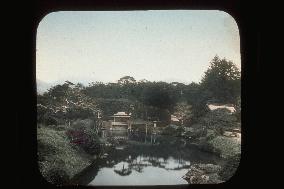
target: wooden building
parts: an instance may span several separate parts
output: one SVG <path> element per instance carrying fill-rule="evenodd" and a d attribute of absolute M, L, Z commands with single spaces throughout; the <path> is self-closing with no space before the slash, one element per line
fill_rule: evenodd
<path fill-rule="evenodd" d="M 124 112 L 117 112 L 117 113 L 109 117 L 111 117 L 114 119 L 111 122 L 111 130 L 124 130 L 129 128 L 130 126 L 130 121 L 131 115 Z"/>

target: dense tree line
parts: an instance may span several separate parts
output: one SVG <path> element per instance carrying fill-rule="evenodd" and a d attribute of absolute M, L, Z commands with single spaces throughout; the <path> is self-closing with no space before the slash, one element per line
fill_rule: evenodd
<path fill-rule="evenodd" d="M 47 92 L 42 95 L 38 95 L 38 102 L 41 106 L 38 110 L 39 114 L 38 119 L 43 119 L 44 111 L 51 111 L 51 113 L 56 113 L 61 112 L 66 118 L 71 119 L 82 116 L 84 117 L 93 116 L 99 112 L 105 118 L 110 115 L 119 111 L 131 112 L 135 118 L 148 119 L 154 119 L 167 120 L 171 114 L 175 113 L 190 120 L 203 115 L 206 110 L 206 103 L 210 102 L 223 103 L 228 103 L 233 104 L 240 108 L 240 93 L 241 87 L 240 76 L 241 74 L 239 70 L 232 62 L 225 59 L 221 59 L 216 55 L 212 60 L 200 83 L 191 83 L 187 85 L 182 83 L 176 82 L 169 83 L 165 82 L 151 82 L 146 80 L 136 81 L 132 76 L 126 76 L 119 79 L 117 83 L 106 83 L 96 82 L 90 83 L 87 87 L 80 84 L 74 84 L 68 81 L 61 85 L 54 86 Z M 187 112 L 186 114 L 181 112 Z"/>

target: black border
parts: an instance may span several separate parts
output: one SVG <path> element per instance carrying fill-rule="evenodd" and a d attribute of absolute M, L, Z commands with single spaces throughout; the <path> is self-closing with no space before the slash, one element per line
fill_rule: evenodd
<path fill-rule="evenodd" d="M 210 10 L 221 10 L 226 12 L 233 16 L 239 27 L 241 43 L 242 81 L 242 156 L 240 165 L 235 175 L 228 181 L 222 184 L 214 185 L 163 186 L 151 187 L 114 187 L 117 188 L 201 188 L 207 187 L 218 188 L 241 186 L 246 186 L 246 183 L 254 180 L 249 176 L 255 174 L 252 167 L 255 163 L 250 164 L 250 168 L 247 167 L 249 158 L 252 153 L 253 149 L 247 147 L 251 144 L 251 139 L 254 129 L 250 126 L 255 124 L 249 116 L 249 112 L 254 111 L 258 114 L 260 110 L 253 110 L 249 107 L 257 106 L 258 101 L 255 95 L 257 95 L 259 70 L 260 68 L 260 35 L 258 31 L 259 23 L 257 19 L 259 15 L 259 10 L 256 5 L 251 6 L 240 0 L 222 0 L 218 1 L 202 0 L 197 0 L 185 1 L 187 0 L 173 1 L 166 0 L 162 1 L 144 1 L 140 0 L 136 1 L 116 0 L 92 0 L 44 0 L 40 1 L 33 1 L 31 5 L 20 4 L 19 11 L 18 22 L 22 23 L 20 28 L 25 30 L 19 34 L 23 34 L 24 43 L 30 46 L 24 46 L 20 53 L 24 54 L 17 64 L 19 73 L 17 79 L 22 82 L 19 89 L 21 96 L 18 100 L 18 125 L 17 129 L 18 139 L 18 155 L 22 156 L 17 168 L 18 174 L 18 187 L 56 188 L 52 185 L 47 184 L 40 174 L 37 169 L 37 158 L 36 154 L 37 150 L 36 133 L 36 101 L 35 58 L 36 32 L 38 24 L 43 17 L 51 12 L 63 10 L 125 10 L 157 10 L 162 9 L 166 10 L 175 9 Z M 98 187 L 101 188 L 115 188 L 113 187 Z M 18 34 L 20 30 L 15 30 Z M 88 187 L 78 187 L 81 188 L 90 188 Z M 63 187 L 66 188 L 74 188 L 72 187 Z"/>

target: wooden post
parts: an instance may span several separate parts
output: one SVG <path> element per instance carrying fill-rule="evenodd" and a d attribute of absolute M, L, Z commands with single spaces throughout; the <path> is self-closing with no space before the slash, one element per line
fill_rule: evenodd
<path fill-rule="evenodd" d="M 146 124 L 146 137 L 147 135 L 147 122 Z"/>
<path fill-rule="evenodd" d="M 114 120 L 112 124 L 111 123 L 111 128 L 113 128 L 113 126 L 115 123 L 115 118 L 114 116 Z"/>
<path fill-rule="evenodd" d="M 146 122 L 145 127 L 146 131 L 145 132 L 145 144 L 147 141 L 147 124 Z"/>

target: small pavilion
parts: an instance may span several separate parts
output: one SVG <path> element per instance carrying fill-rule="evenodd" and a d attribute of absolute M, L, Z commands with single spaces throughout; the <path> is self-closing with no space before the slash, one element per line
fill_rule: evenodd
<path fill-rule="evenodd" d="M 118 112 L 112 116 L 109 116 L 113 118 L 113 120 L 111 124 L 111 127 L 124 127 L 128 128 L 130 123 L 129 120 L 130 122 L 131 115 L 124 112 Z"/>

